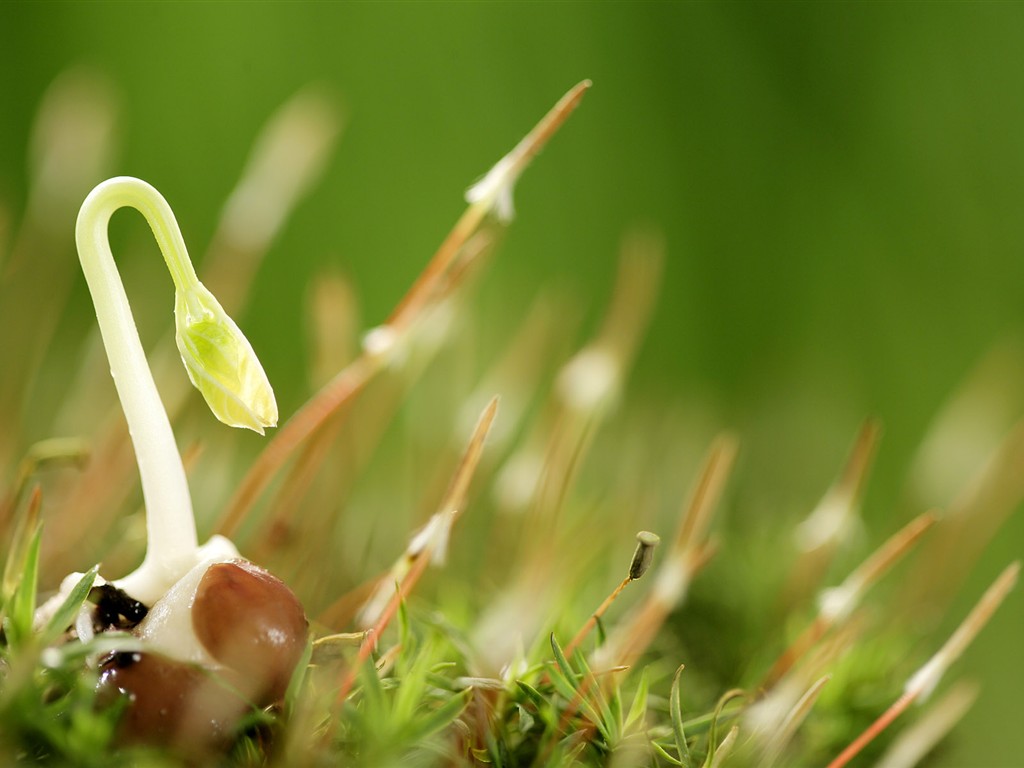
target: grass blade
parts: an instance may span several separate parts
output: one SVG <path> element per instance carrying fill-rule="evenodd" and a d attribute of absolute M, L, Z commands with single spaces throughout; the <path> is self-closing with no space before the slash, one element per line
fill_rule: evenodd
<path fill-rule="evenodd" d="M 553 633 L 550 634 L 550 641 L 556 664 L 549 671 L 550 678 L 557 691 L 570 703 L 563 716 L 563 725 L 577 708 L 581 709 L 588 719 L 603 730 L 603 720 L 600 714 L 586 697 L 585 692 L 575 682 L 577 676 L 564 654 Z"/>
<path fill-rule="evenodd" d="M 732 689 L 724 694 L 719 700 L 714 710 L 708 736 L 708 750 L 704 765 L 704 768 L 710 768 L 716 763 L 715 759 L 716 751 L 719 747 L 718 742 L 718 723 L 725 706 L 734 699 L 746 697 L 746 692 L 741 689 Z M 731 737 L 727 734 L 726 740 Z M 725 743 L 725 740 L 723 740 L 723 747 Z"/>
<path fill-rule="evenodd" d="M 643 724 L 643 720 L 646 714 L 649 685 L 649 668 L 646 666 L 641 674 L 640 680 L 631 705 L 625 721 L 624 730 L 628 732 L 633 724 L 638 723 Z"/>
<path fill-rule="evenodd" d="M 655 741 L 651 741 L 651 746 L 659 756 L 670 764 L 676 766 L 684 766 L 684 763 L 672 755 L 663 747 Z"/>
<path fill-rule="evenodd" d="M 28 642 L 32 635 L 38 580 L 38 569 L 41 535 L 41 525 L 37 525 L 28 548 L 19 581 L 11 600 L 10 610 L 5 625 L 8 638 L 13 646 L 22 646 Z"/>
<path fill-rule="evenodd" d="M 433 735 L 451 724 L 466 708 L 473 693 L 473 689 L 469 688 L 455 695 L 427 716 L 416 723 L 409 733 L 410 743 L 417 743 Z"/>
<path fill-rule="evenodd" d="M 691 758 L 687 743 L 681 715 L 680 694 L 680 676 L 686 665 L 680 665 L 674 675 L 670 695 L 670 718 L 672 722 L 672 729 L 679 758 L 682 765 L 689 765 Z"/>
<path fill-rule="evenodd" d="M 554 633 L 550 634 L 550 642 L 553 654 L 556 662 L 563 675 L 570 681 L 574 679 L 576 675 L 564 653 L 560 645 L 555 637 Z"/>
<path fill-rule="evenodd" d="M 53 642 L 72 624 L 87 598 L 98 573 L 99 565 L 97 564 L 84 574 L 49 621 L 40 636 L 40 641 L 43 646 L 47 646 Z"/>

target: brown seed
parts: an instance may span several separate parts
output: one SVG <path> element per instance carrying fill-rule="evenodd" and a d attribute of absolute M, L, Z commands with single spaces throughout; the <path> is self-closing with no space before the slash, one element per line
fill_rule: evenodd
<path fill-rule="evenodd" d="M 170 748 L 185 755 L 196 756 L 222 749 L 228 744 L 240 716 L 250 705 L 214 674 L 195 665 L 180 662 L 154 653 L 115 653 L 101 664 L 97 699 L 104 705 L 112 704 L 120 696 L 127 696 L 128 700 L 119 724 L 119 740 L 123 743 L 139 743 Z"/>
<path fill-rule="evenodd" d="M 192 609 L 192 623 L 197 637 L 214 659 L 237 673 L 244 685 L 244 693 L 259 703 L 268 704 L 282 699 L 306 645 L 308 626 L 301 604 L 285 584 L 265 570 L 243 559 L 211 565 L 199 583 Z"/>

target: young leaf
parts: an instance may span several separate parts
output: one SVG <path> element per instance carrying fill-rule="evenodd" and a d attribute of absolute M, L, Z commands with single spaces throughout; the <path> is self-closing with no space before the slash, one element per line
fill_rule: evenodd
<path fill-rule="evenodd" d="M 415 722 L 409 733 L 410 744 L 420 742 L 451 724 L 465 709 L 473 693 L 473 689 L 467 689 L 455 695 L 431 713 Z"/>
<path fill-rule="evenodd" d="M 399 643 L 404 650 L 411 651 L 412 647 L 411 642 L 412 638 L 407 604 L 404 599 L 400 599 L 398 606 L 397 613 L 399 636 Z M 401 584 L 396 581 L 395 588 L 397 593 L 401 597 Z"/>
<path fill-rule="evenodd" d="M 393 701 L 392 716 L 399 723 L 406 721 L 412 722 L 417 711 L 426 697 L 427 693 L 427 677 L 430 671 L 430 666 L 428 662 L 432 650 L 428 644 L 424 646 L 422 652 L 410 660 L 403 674 L 396 673 L 395 678 L 400 677 L 399 686 Z M 406 654 L 406 649 L 402 647 L 402 654 Z"/>
<path fill-rule="evenodd" d="M 84 574 L 49 621 L 41 633 L 40 640 L 41 645 L 46 646 L 53 642 L 72 624 L 86 600 L 98 573 L 99 565 L 97 564 Z"/>
<path fill-rule="evenodd" d="M 612 682 L 611 693 L 608 699 L 608 708 L 610 713 L 609 724 L 608 723 L 611 739 L 611 743 L 617 745 L 623 736 L 624 728 L 622 705 L 620 691 L 620 687 L 617 679 Z"/>
<path fill-rule="evenodd" d="M 41 503 L 41 489 L 37 486 L 33 489 L 28 506 L 24 514 L 19 517 L 8 550 L 2 578 L 2 598 L 6 607 L 8 600 L 12 597 L 19 582 L 25 559 L 32 542 L 32 538 L 38 525 L 39 510 Z"/>
<path fill-rule="evenodd" d="M 547 706 L 547 701 L 534 687 L 523 681 L 517 679 L 515 682 L 520 689 L 540 712 Z"/>
<path fill-rule="evenodd" d="M 38 578 L 38 568 L 41 534 L 41 525 L 37 525 L 27 552 L 21 574 L 20 580 L 11 600 L 10 610 L 5 625 L 9 641 L 14 646 L 24 645 L 32 635 Z"/>
<path fill-rule="evenodd" d="M 645 667 L 641 674 L 640 680 L 631 705 L 625 721 L 624 730 L 628 732 L 632 725 L 639 722 L 641 725 L 646 713 L 649 683 L 649 668 Z"/>
<path fill-rule="evenodd" d="M 580 698 L 586 692 L 596 703 L 596 708 L 601 718 L 595 723 L 611 747 L 615 747 L 621 736 L 621 705 L 616 714 L 605 697 L 582 652 L 577 649 L 574 659 L 578 667 L 582 670 L 584 684 L 580 692 Z"/>
<path fill-rule="evenodd" d="M 651 741 L 652 748 L 657 752 L 660 757 L 675 766 L 684 766 L 685 764 L 680 760 L 673 756 L 663 747 L 655 741 Z"/>
<path fill-rule="evenodd" d="M 497 768 L 504 768 L 505 763 L 504 758 L 507 754 L 507 749 L 503 741 L 499 740 L 489 728 L 486 733 L 486 737 L 485 742 L 487 746 L 487 750 L 473 750 L 474 756 L 478 762 L 493 764 Z"/>
<path fill-rule="evenodd" d="M 180 355 L 191 382 L 201 392 L 215 416 L 228 426 L 249 428 L 263 435 L 266 427 L 277 426 L 278 409 L 272 388 L 261 364 L 247 339 L 209 291 L 197 281 L 192 285 L 178 289 L 175 307 L 176 339 Z"/>
<path fill-rule="evenodd" d="M 535 723 L 535 719 L 524 706 L 517 704 L 518 718 L 518 728 L 521 733 L 525 735 L 532 729 Z"/>
<path fill-rule="evenodd" d="M 670 716 L 672 723 L 673 733 L 679 758 L 683 765 L 689 765 L 691 759 L 686 740 L 681 713 L 679 680 L 685 665 L 680 665 L 674 676 L 670 694 Z"/>
<path fill-rule="evenodd" d="M 713 713 L 712 720 L 709 729 L 707 755 L 702 768 L 711 768 L 715 763 L 715 755 L 718 748 L 718 722 L 721 716 L 723 710 L 727 703 L 736 698 L 746 697 L 746 692 L 740 689 L 733 689 L 726 692 L 719 700 Z"/>
<path fill-rule="evenodd" d="M 363 665 L 360 675 L 363 681 L 363 697 L 365 704 L 365 713 L 368 718 L 387 717 L 388 713 L 380 678 L 376 668 L 371 660 L 367 660 Z"/>
<path fill-rule="evenodd" d="M 307 678 L 314 648 L 312 636 L 307 639 L 306 647 L 293 673 L 285 694 L 284 705 L 286 713 L 294 712 L 297 704 L 299 695 L 303 688 Z"/>
<path fill-rule="evenodd" d="M 559 669 L 569 682 L 575 679 L 576 675 L 564 654 L 560 645 L 556 639 L 553 632 L 550 636 L 550 641 L 554 657 Z M 570 686 L 575 690 L 575 685 Z"/>
<path fill-rule="evenodd" d="M 555 659 L 556 665 L 549 670 L 549 676 L 556 689 L 569 703 L 572 708 L 578 706 L 595 725 L 602 727 L 602 718 L 574 682 L 577 676 L 565 656 L 561 647 L 555 638 L 554 633 L 550 634 L 550 642 Z"/>

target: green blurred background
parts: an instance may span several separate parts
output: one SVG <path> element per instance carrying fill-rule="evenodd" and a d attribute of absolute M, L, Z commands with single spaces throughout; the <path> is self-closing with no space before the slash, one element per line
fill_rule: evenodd
<path fill-rule="evenodd" d="M 1024 326 L 1024 7 L 1012 4 L 332 3 L 3 3 L 0 7 L 0 199 L 18 218 L 27 189 L 26 145 L 39 98 L 56 76 L 70 66 L 86 66 L 111 78 L 120 102 L 120 153 L 113 170 L 148 179 L 170 199 L 189 243 L 206 243 L 260 126 L 282 101 L 309 82 L 321 82 L 343 102 L 347 121 L 341 142 L 318 186 L 290 220 L 268 256 L 247 313 L 240 319 L 276 386 L 284 417 L 305 399 L 303 299 L 310 278 L 324 263 L 341 267 L 357 287 L 367 325 L 381 321 L 460 213 L 464 189 L 510 147 L 569 86 L 586 77 L 595 82 L 583 105 L 519 185 L 517 218 L 480 291 L 495 333 L 512 328 L 540 285 L 558 283 L 573 290 L 593 320 L 608 296 L 621 234 L 635 224 L 652 224 L 664 231 L 668 252 L 662 297 L 630 387 L 635 397 L 698 405 L 704 420 L 736 429 L 745 443 L 739 484 L 798 508 L 809 509 L 833 476 L 863 416 L 878 415 L 887 429 L 864 513 L 874 537 L 894 531 L 903 476 L 929 421 L 985 352 Z M 945 764 L 979 764 L 971 755 L 1012 764 L 1024 751 L 1018 704 L 1024 685 L 1024 602 L 1019 589 L 959 669 L 985 686 Z M 1007 561 L 1024 553 L 1024 531 L 1018 514 L 990 549 L 956 607 L 960 615 Z"/>

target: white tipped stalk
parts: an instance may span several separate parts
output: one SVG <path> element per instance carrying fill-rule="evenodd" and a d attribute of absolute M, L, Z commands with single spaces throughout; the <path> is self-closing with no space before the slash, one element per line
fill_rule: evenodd
<path fill-rule="evenodd" d="M 118 94 L 108 78 L 88 68 L 74 67 L 57 76 L 43 95 L 29 140 L 28 165 L 30 188 L 26 214 L 32 226 L 41 228 L 56 216 L 70 215 L 84 191 L 98 178 L 102 178 L 116 153 L 119 116 Z"/>
<path fill-rule="evenodd" d="M 583 94 L 592 85 L 588 79 L 578 84 L 562 97 L 533 130 L 522 139 L 513 150 L 496 163 L 484 177 L 468 189 L 465 195 L 467 203 L 479 205 L 495 214 L 501 222 L 509 223 L 514 217 L 513 189 L 520 175 L 534 155 L 538 153 L 548 139 L 577 106 Z"/>
<path fill-rule="evenodd" d="M 764 766 L 775 765 L 816 702 L 824 687 L 831 678 L 828 674 L 817 679 L 785 714 L 778 726 L 767 736 L 762 756 Z"/>
<path fill-rule="evenodd" d="M 868 589 L 911 548 L 924 533 L 933 525 L 937 518 L 934 513 L 926 513 L 917 517 L 895 534 L 880 547 L 838 586 L 824 590 L 819 596 L 819 616 L 830 625 L 846 619 L 859 605 Z"/>
<path fill-rule="evenodd" d="M 794 532 L 797 545 L 803 553 L 808 553 L 833 547 L 850 536 L 860 526 L 859 507 L 864 484 L 876 450 L 881 431 L 879 424 L 870 419 L 861 428 L 843 473 L 826 493 L 812 513 L 799 524 Z"/>
<path fill-rule="evenodd" d="M 405 551 L 393 565 L 388 574 L 388 578 L 381 579 L 368 599 L 359 612 L 356 622 L 362 627 L 371 627 L 381 618 L 395 593 L 395 585 L 405 579 L 417 559 L 424 554 L 429 558 L 430 564 L 436 567 L 442 567 L 446 561 L 451 530 L 457 515 L 456 509 L 434 513 L 425 525 L 413 534 Z"/>
<path fill-rule="evenodd" d="M 249 252 L 262 251 L 273 240 L 298 202 L 322 173 L 342 127 L 342 120 L 332 98 L 319 87 L 307 87 L 295 94 L 276 111 L 256 140 L 242 176 L 225 204 L 218 235 L 236 248 Z"/>
<path fill-rule="evenodd" d="M 877 763 L 875 768 L 915 768 L 961 719 L 973 704 L 978 694 L 978 685 L 960 682 L 938 702 L 919 720 L 899 734 Z"/>
<path fill-rule="evenodd" d="M 393 565 L 387 577 L 381 580 L 358 614 L 357 621 L 362 627 L 369 627 L 381 621 L 394 597 L 396 584 L 406 585 L 406 580 L 414 573 L 414 567 L 422 559 L 436 566 L 442 566 L 446 559 L 452 527 L 463 511 L 470 482 L 482 456 L 485 440 L 497 412 L 498 398 L 494 397 L 482 413 L 438 511 L 411 538 L 404 552 Z"/>
<path fill-rule="evenodd" d="M 492 494 L 500 512 L 507 514 L 522 514 L 536 497 L 544 476 L 545 458 L 543 451 L 538 445 L 527 444 L 509 457 L 499 471 L 494 482 Z"/>
<path fill-rule="evenodd" d="M 573 357 L 560 371 L 557 381 L 558 392 L 564 404 L 572 410 L 584 414 L 598 411 L 614 403 L 618 395 L 622 377 L 622 366 L 621 361 L 612 350 L 593 344 L 584 348 Z"/>
<path fill-rule="evenodd" d="M 522 168 L 517 168 L 514 159 L 515 149 L 513 152 L 499 160 L 484 177 L 469 188 L 465 194 L 466 202 L 472 204 L 480 203 L 493 209 L 500 220 L 505 223 L 511 222 L 514 218 L 513 190 Z"/>
<path fill-rule="evenodd" d="M 366 332 L 362 340 L 363 353 L 373 358 L 385 360 L 390 358 L 399 341 L 398 335 L 393 327 L 389 325 L 379 325 Z"/>
<path fill-rule="evenodd" d="M 923 701 L 932 693 L 946 671 L 963 653 L 1015 585 L 1020 571 L 1020 561 L 1016 561 L 1006 568 L 984 594 L 977 604 L 937 653 L 908 680 L 904 689 L 905 695 L 912 696 L 918 701 Z"/>
<path fill-rule="evenodd" d="M 770 742 L 804 695 L 808 692 L 807 681 L 801 677 L 793 676 L 783 681 L 745 711 L 743 715 L 746 730 L 756 739 L 766 744 Z"/>
<path fill-rule="evenodd" d="M 685 554 L 672 552 L 658 571 L 654 583 L 652 595 L 660 604 L 670 609 L 683 601 L 688 592 L 691 580 L 691 573 L 690 558 Z"/>
<path fill-rule="evenodd" d="M 391 330 L 367 339 L 364 353 L 323 386 L 288 422 L 250 469 L 216 526 L 219 531 L 230 532 L 235 530 L 277 472 L 295 449 L 315 433 L 324 420 L 350 402 L 385 365 L 395 352 L 395 345 L 390 342 L 391 333 L 402 335 L 405 330 L 420 324 L 426 309 L 450 294 L 459 284 L 466 266 L 476 257 L 472 254 L 491 240 L 481 229 L 493 206 L 494 192 L 483 195 L 476 203 L 470 204 L 454 225 L 431 259 L 385 321 L 384 326 Z M 586 80 L 570 90 L 541 121 L 513 153 L 517 156 L 515 177 L 555 132 L 577 105 L 590 83 Z"/>
<path fill-rule="evenodd" d="M 902 695 L 832 761 L 828 764 L 827 768 L 843 768 L 872 741 L 913 704 L 923 702 L 934 690 L 947 670 L 959 657 L 989 620 L 1015 585 L 1020 571 L 1020 561 L 1016 561 L 1006 568 L 986 591 L 980 600 L 939 651 L 907 681 Z"/>
<path fill-rule="evenodd" d="M 427 523 L 413 536 L 407 549 L 408 557 L 416 557 L 426 550 L 429 551 L 431 564 L 439 567 L 444 565 L 447 559 L 448 544 L 453 523 L 457 515 L 457 510 L 452 509 L 433 514 Z"/>
<path fill-rule="evenodd" d="M 733 726 L 719 745 L 710 761 L 709 768 L 722 768 L 727 764 L 727 760 L 733 749 L 736 744 L 739 733 L 739 726 Z"/>
<path fill-rule="evenodd" d="M 800 549 L 805 552 L 813 551 L 849 537 L 850 533 L 856 528 L 858 521 L 850 498 L 842 491 L 830 490 L 807 518 L 800 523 L 795 530 L 795 538 Z"/>

